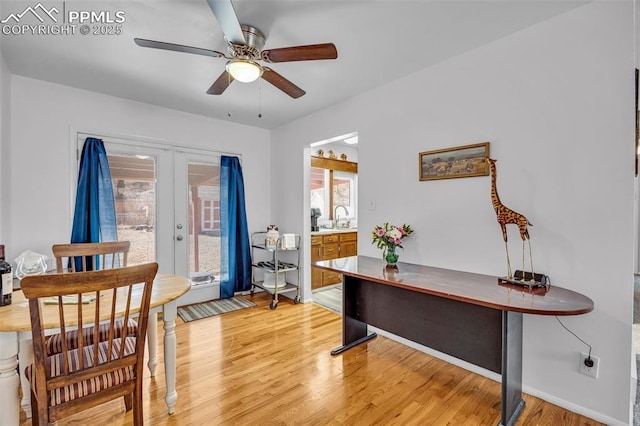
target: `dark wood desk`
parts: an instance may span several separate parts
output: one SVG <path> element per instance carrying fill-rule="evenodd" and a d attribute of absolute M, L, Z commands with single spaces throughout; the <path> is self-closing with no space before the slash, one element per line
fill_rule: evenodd
<path fill-rule="evenodd" d="M 368 334 L 367 325 L 371 325 L 502 375 L 501 425 L 514 425 L 524 407 L 522 396 L 522 314 L 555 315 L 576 315 L 591 312 L 594 305 L 591 299 L 576 292 L 552 285 L 549 290 L 539 289 L 531 291 L 524 288 L 499 286 L 497 277 L 398 262 L 396 270 L 386 268 L 384 260 L 363 256 L 345 258 L 316 262 L 314 266 L 343 274 L 343 345 L 331 351 L 334 355 L 374 338 L 376 333 Z"/>

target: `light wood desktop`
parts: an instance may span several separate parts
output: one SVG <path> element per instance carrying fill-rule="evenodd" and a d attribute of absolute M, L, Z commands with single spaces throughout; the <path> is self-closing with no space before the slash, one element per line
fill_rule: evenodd
<path fill-rule="evenodd" d="M 12 305 L 0 307 L 0 389 L 3 389 L 3 395 L 0 399 L 0 423 L 4 426 L 19 425 L 19 410 L 21 404 L 29 418 L 31 414 L 29 387 L 24 378 L 24 368 L 33 361 L 30 317 L 28 303 L 21 291 L 14 291 Z M 173 413 L 177 399 L 176 384 L 176 347 L 175 324 L 177 313 L 177 299 L 191 288 L 191 281 L 185 277 L 169 274 L 158 274 L 154 282 L 150 305 L 152 309 L 149 319 L 147 336 L 149 355 L 148 367 L 153 377 L 157 364 L 157 313 L 162 311 L 164 330 L 164 343 L 165 376 L 167 393 L 165 398 L 169 414 Z M 48 323 L 47 318 L 57 317 L 57 305 L 44 306 L 45 328 L 51 328 L 53 323 Z M 23 399 L 19 402 L 19 387 L 22 381 Z M 20 376 L 16 373 L 19 365 Z"/>

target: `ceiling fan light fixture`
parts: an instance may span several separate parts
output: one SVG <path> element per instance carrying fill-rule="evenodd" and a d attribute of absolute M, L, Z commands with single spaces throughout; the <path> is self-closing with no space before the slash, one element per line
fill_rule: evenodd
<path fill-rule="evenodd" d="M 227 72 L 236 80 L 246 83 L 252 82 L 258 79 L 262 74 L 262 67 L 255 62 L 249 60 L 233 59 L 227 62 L 226 67 Z"/>

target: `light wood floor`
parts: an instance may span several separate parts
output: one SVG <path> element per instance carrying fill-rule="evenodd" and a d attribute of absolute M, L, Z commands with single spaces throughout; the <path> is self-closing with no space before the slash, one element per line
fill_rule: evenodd
<path fill-rule="evenodd" d="M 341 343 L 341 316 L 311 303 L 295 305 L 285 298 L 273 312 L 268 307 L 269 299 L 265 294 L 248 297 L 256 303 L 257 307 L 187 323 L 178 319 L 177 378 L 178 401 L 175 414 L 168 416 L 164 399 L 165 391 L 162 358 L 155 378 L 145 377 L 144 414 L 146 425 L 341 425 L 379 425 L 402 424 L 437 425 L 495 425 L 499 422 L 500 384 L 382 337 L 332 358 L 329 351 Z M 526 407 L 517 425 L 594 425 L 598 423 L 525 394 Z M 124 404 L 120 399 L 62 421 L 57 425 L 129 425 L 132 421 L 131 413 L 124 413 Z M 22 412 L 21 425 L 30 424 Z M 163 335 L 159 320 L 159 336 Z"/>

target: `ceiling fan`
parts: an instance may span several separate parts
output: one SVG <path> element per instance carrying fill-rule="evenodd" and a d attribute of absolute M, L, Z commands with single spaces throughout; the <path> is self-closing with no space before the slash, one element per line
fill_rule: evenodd
<path fill-rule="evenodd" d="M 317 44 L 262 50 L 266 40 L 264 34 L 258 29 L 250 25 L 240 24 L 231 0 L 206 0 L 223 32 L 225 40 L 228 45 L 226 54 L 218 51 L 146 39 L 134 38 L 135 42 L 138 46 L 195 54 L 218 58 L 224 58 L 228 60 L 225 69 L 206 92 L 207 94 L 218 95 L 222 94 L 233 81 L 250 82 L 254 81 L 261 77 L 293 98 L 298 98 L 304 95 L 305 91 L 269 67 L 261 65 L 257 61 L 270 63 L 333 59 L 337 59 L 337 49 L 333 43 Z"/>

